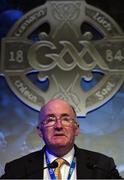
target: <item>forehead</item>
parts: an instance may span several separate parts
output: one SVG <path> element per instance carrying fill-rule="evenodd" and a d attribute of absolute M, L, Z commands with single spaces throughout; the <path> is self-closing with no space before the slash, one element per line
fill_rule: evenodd
<path fill-rule="evenodd" d="M 60 115 L 64 113 L 65 115 L 65 113 L 69 115 L 73 116 L 74 114 L 72 107 L 66 102 L 62 100 L 55 100 L 48 102 L 44 107 L 42 112 L 44 116 L 45 115 L 51 114 Z"/>

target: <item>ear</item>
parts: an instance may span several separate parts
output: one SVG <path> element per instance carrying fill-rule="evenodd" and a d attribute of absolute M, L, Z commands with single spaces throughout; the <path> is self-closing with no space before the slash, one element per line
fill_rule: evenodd
<path fill-rule="evenodd" d="M 38 135 L 42 138 L 43 137 L 42 130 L 38 125 L 37 127 L 37 131 Z"/>
<path fill-rule="evenodd" d="M 75 136 L 78 136 L 80 132 L 79 124 L 76 124 L 76 125 L 75 129 L 76 127 L 75 132 Z"/>

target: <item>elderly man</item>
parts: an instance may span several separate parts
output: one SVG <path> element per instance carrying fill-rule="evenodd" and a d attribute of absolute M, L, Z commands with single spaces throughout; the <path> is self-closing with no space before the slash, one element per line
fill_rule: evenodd
<path fill-rule="evenodd" d="M 52 99 L 45 105 L 41 109 L 37 128 L 39 136 L 44 140 L 45 144 L 42 150 L 30 154 L 13 161 L 7 164 L 5 168 L 5 173 L 1 178 L 10 178 L 12 179 L 17 178 L 34 179 L 32 178 L 39 179 L 69 179 L 73 180 L 78 179 L 117 179 L 121 178 L 117 170 L 113 159 L 102 154 L 78 148 L 74 143 L 76 137 L 79 133 L 79 125 L 76 119 L 76 115 L 75 111 L 72 106 L 68 104 L 69 103 L 62 99 Z"/>

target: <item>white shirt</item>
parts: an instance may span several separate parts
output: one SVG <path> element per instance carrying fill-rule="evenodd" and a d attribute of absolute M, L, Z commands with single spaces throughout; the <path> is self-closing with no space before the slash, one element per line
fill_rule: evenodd
<path fill-rule="evenodd" d="M 67 154 L 62 157 L 64 159 L 69 163 L 67 164 L 63 164 L 63 167 L 62 165 L 61 170 L 62 180 L 67 180 L 70 167 L 71 164 L 74 156 L 74 148 L 72 148 Z M 49 174 L 48 168 L 46 168 L 45 170 L 44 168 L 43 179 L 46 180 L 50 180 L 51 178 Z M 50 154 L 47 150 L 46 152 L 47 156 L 50 162 L 50 163 L 54 161 L 54 160 L 58 158 L 59 157 L 52 155 L 54 154 Z M 75 180 L 77 179 L 76 170 L 76 165 L 71 176 L 70 180 Z M 45 154 L 44 156 L 44 167 L 45 167 L 47 166 Z"/>

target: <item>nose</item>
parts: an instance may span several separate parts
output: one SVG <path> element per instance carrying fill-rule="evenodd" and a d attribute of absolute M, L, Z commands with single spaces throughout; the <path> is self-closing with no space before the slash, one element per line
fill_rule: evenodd
<path fill-rule="evenodd" d="M 55 127 L 58 128 L 62 128 L 62 123 L 60 119 L 59 118 L 56 122 Z"/>

